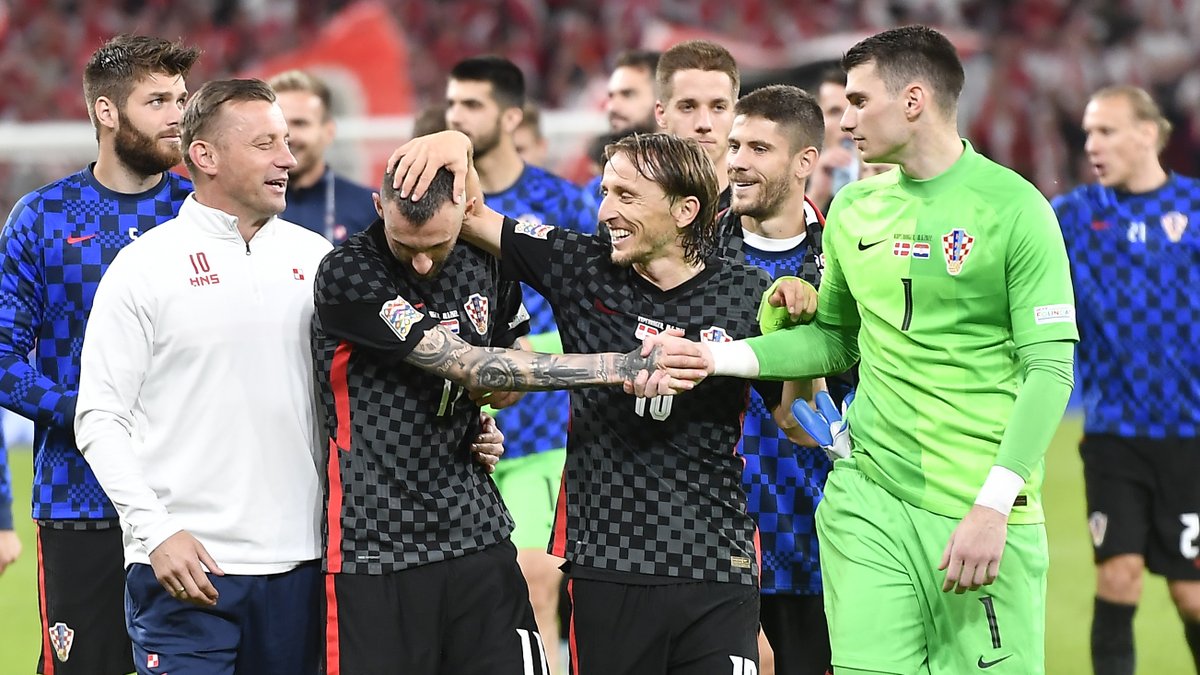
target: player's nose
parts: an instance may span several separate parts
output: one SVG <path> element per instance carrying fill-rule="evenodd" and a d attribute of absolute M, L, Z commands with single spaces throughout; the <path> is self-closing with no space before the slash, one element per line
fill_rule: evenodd
<path fill-rule="evenodd" d="M 433 269 L 433 261 L 431 257 L 426 254 L 421 253 L 414 256 L 411 262 L 413 269 L 417 274 L 423 276 L 428 274 Z"/>

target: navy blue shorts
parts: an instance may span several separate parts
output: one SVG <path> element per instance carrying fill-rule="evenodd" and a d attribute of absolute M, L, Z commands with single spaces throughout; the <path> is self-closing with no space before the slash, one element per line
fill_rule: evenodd
<path fill-rule="evenodd" d="M 244 675 L 316 675 L 320 665 L 320 600 L 321 574 L 319 562 L 311 562 L 285 573 L 270 575 L 207 575 L 220 595 L 215 607 L 201 607 L 173 598 L 158 582 L 150 565 L 133 564 L 126 573 L 126 623 L 133 646 L 135 666 L 139 675 Z"/>

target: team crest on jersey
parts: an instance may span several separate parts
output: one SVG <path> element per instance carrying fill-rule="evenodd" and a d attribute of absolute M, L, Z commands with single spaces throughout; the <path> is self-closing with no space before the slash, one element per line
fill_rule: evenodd
<path fill-rule="evenodd" d="M 402 340 L 406 340 L 413 326 L 424 318 L 425 316 L 400 295 L 382 305 L 380 315 L 396 335 Z"/>
<path fill-rule="evenodd" d="M 1098 548 L 1102 546 L 1105 538 L 1107 526 L 1107 514 L 1097 511 L 1089 515 L 1088 525 L 1091 535 L 1094 547 Z"/>
<path fill-rule="evenodd" d="M 701 341 L 708 342 L 732 342 L 733 339 L 724 328 L 712 326 L 707 329 L 701 330 L 700 335 Z"/>
<path fill-rule="evenodd" d="M 546 240 L 549 234 L 555 227 L 545 224 L 536 216 L 532 214 L 526 214 L 517 219 L 517 224 L 514 232 L 538 239 Z"/>
<path fill-rule="evenodd" d="M 64 662 L 68 661 L 73 642 L 75 631 L 61 621 L 48 628 L 48 635 L 52 646 L 59 661 Z"/>
<path fill-rule="evenodd" d="M 473 293 L 464 304 L 467 315 L 476 331 L 479 335 L 483 335 L 487 332 L 489 303 L 488 298 L 478 293 Z"/>
<path fill-rule="evenodd" d="M 297 267 L 292 269 L 293 275 L 294 280 L 304 280 L 305 278 L 304 272 L 302 268 Z"/>
<path fill-rule="evenodd" d="M 1161 225 L 1169 240 L 1173 243 L 1177 243 L 1181 240 L 1188 223 L 1188 217 L 1177 211 L 1172 211 L 1163 215 L 1160 220 Z"/>
<path fill-rule="evenodd" d="M 942 236 L 943 250 L 948 273 L 953 276 L 960 274 L 976 239 L 963 228 L 956 228 Z"/>

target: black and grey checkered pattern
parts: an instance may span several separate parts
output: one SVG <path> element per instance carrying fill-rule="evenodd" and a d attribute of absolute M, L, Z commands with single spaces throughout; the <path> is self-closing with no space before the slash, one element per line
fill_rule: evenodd
<path fill-rule="evenodd" d="M 748 399 L 747 381 L 729 378 L 709 378 L 692 392 L 662 400 L 640 401 L 617 387 L 591 388 L 571 393 L 572 417 L 564 479 L 550 550 L 575 565 L 618 572 L 754 585 L 759 571 L 754 542 L 755 526 L 747 512 L 742 483 L 743 459 L 735 452 Z M 516 221 L 506 220 L 502 256 L 505 277 L 524 281 L 547 297 L 554 308 L 565 352 L 625 352 L 638 348 L 645 333 L 672 326 L 683 328 L 690 339 L 745 338 L 757 332 L 756 304 L 770 282 L 764 271 L 714 258 L 700 274 L 671 291 L 662 291 L 628 268 L 615 266 L 609 260 L 610 248 L 595 237 L 561 229 L 533 235 L 516 233 Z"/>
<path fill-rule="evenodd" d="M 458 387 L 402 361 L 432 326 L 456 324 L 459 337 L 474 345 L 510 344 L 522 331 L 508 328 L 520 305 L 519 285 L 499 282 L 497 260 L 461 242 L 433 280 L 416 280 L 388 251 L 380 221 L 325 257 L 315 280 L 316 312 L 313 329 L 314 356 L 330 456 L 326 456 L 328 487 L 325 524 L 325 561 L 328 571 L 347 573 L 380 574 L 462 556 L 504 540 L 514 525 L 492 481 L 470 456 L 470 445 L 478 431 L 478 410 Z M 422 315 L 402 338 L 380 315 L 381 306 L 402 296 Z M 487 298 L 489 308 L 485 330 L 477 332 L 464 306 L 475 293 Z M 439 416 L 446 396 L 450 402 Z"/>

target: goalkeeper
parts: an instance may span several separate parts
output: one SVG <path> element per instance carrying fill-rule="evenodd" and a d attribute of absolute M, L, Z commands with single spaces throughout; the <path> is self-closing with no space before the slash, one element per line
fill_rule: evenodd
<path fill-rule="evenodd" d="M 711 374 L 785 380 L 840 372 L 860 360 L 860 385 L 846 415 L 850 431 L 811 429 L 832 451 L 842 447 L 816 516 L 835 673 L 959 674 L 972 672 L 1036 674 L 1044 672 L 1045 595 L 1048 554 L 1040 496 L 1044 453 L 1060 420 L 1072 386 L 1072 347 L 1078 337 L 1065 247 L 1052 210 L 1035 188 L 1016 174 L 978 154 L 956 134 L 956 102 L 965 76 L 955 51 L 944 35 L 913 25 L 866 38 L 846 54 L 848 108 L 841 125 L 857 139 L 866 162 L 891 162 L 901 168 L 845 187 L 832 203 L 824 242 L 827 261 L 815 321 L 744 341 L 703 345 L 664 335 L 648 341 L 669 353 L 704 354 Z M 670 393 L 677 382 L 641 375 L 636 383 L 639 394 Z M 830 405 L 823 423 L 840 422 Z"/>

